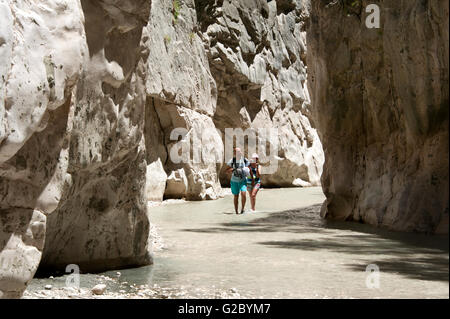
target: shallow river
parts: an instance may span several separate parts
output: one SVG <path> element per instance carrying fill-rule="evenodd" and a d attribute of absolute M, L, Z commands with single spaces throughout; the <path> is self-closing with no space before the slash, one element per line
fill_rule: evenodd
<path fill-rule="evenodd" d="M 172 203 L 150 208 L 151 222 L 155 224 L 164 244 L 164 249 L 155 252 L 154 265 L 134 269 L 120 270 L 121 276 L 116 279 L 117 285 L 110 285 L 110 289 L 118 290 L 123 282 L 131 284 L 163 287 L 169 289 L 183 287 L 189 297 L 220 296 L 219 291 L 233 291 L 244 297 L 295 298 L 449 298 L 449 263 L 448 236 L 444 237 L 392 232 L 357 223 L 348 223 L 324 221 L 319 216 L 320 204 L 325 200 L 321 188 L 292 188 L 288 189 L 263 189 L 257 196 L 257 213 L 235 214 L 231 196 L 214 201 Z M 64 277 L 53 279 L 34 279 L 27 291 L 37 291 L 50 282 L 55 287 L 64 285 Z M 82 275 L 81 284 L 90 287 L 95 284 L 99 275 Z M 369 279 L 366 267 L 372 263 L 379 269 L 378 278 L 373 272 Z M 116 277 L 116 270 L 102 275 Z M 195 295 L 196 290 L 209 293 Z"/>

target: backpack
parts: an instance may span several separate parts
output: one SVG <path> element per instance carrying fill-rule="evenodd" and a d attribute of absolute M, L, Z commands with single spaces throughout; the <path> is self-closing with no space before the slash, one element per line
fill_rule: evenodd
<path fill-rule="evenodd" d="M 243 179 L 247 177 L 247 173 L 243 168 L 239 168 L 236 162 L 236 158 L 234 156 L 233 159 L 233 172 L 234 176 L 239 177 L 237 178 Z M 248 166 L 248 161 L 245 157 L 244 160 L 244 168 Z"/>

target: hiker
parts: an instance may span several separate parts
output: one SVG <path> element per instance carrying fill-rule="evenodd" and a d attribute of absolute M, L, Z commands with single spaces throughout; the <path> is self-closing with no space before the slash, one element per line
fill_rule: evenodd
<path fill-rule="evenodd" d="M 247 178 L 247 187 L 250 198 L 251 205 L 251 209 L 254 213 L 255 209 L 256 201 L 256 196 L 261 186 L 261 183 L 259 167 L 259 158 L 258 156 L 255 152 L 252 156 L 252 159 L 249 166 L 249 175 Z"/>
<path fill-rule="evenodd" d="M 247 159 L 243 157 L 240 148 L 235 148 L 233 152 L 233 158 L 226 164 L 230 167 L 227 169 L 227 173 L 232 172 L 231 180 L 230 182 L 232 194 L 234 195 L 234 205 L 236 214 L 238 214 L 239 194 L 241 195 L 242 208 L 241 209 L 241 215 L 244 211 L 246 200 L 246 193 L 247 189 L 246 178 L 246 170 L 248 173 L 248 167 L 249 163 Z"/>

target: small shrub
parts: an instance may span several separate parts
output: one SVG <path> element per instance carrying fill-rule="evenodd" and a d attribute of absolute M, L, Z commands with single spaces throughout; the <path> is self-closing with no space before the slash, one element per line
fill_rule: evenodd
<path fill-rule="evenodd" d="M 164 36 L 164 41 L 166 45 L 170 43 L 171 39 L 172 38 L 168 35 Z"/>
<path fill-rule="evenodd" d="M 179 0 L 173 0 L 173 8 L 172 12 L 173 14 L 175 24 L 177 22 L 180 11 L 180 5 Z"/>

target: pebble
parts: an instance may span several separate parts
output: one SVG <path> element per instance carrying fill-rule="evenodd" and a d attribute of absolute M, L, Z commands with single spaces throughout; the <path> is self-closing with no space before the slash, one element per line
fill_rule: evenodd
<path fill-rule="evenodd" d="M 106 285 L 104 284 L 99 284 L 95 286 L 91 289 L 91 291 L 92 293 L 97 295 L 101 295 L 105 292 L 106 288 Z"/>
<path fill-rule="evenodd" d="M 47 290 L 51 290 L 52 289 L 52 285 L 45 285 L 44 289 L 45 288 Z"/>

